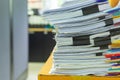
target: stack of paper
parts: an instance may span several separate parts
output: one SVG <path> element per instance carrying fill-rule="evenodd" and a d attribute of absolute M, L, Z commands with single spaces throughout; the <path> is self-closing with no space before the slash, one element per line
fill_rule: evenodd
<path fill-rule="evenodd" d="M 105 62 L 106 60 L 106 63 L 112 64 L 111 65 L 108 70 L 108 74 L 106 75 L 111 76 L 116 76 L 120 75 L 120 40 L 115 40 L 110 46 L 110 50 L 107 51 L 105 55 L 106 59 Z"/>
<path fill-rule="evenodd" d="M 76 0 L 76 2 L 70 1 L 70 2 L 63 5 L 64 6 L 58 9 L 50 10 L 44 12 L 43 15 L 51 24 L 55 26 L 57 33 L 55 37 L 56 42 L 57 42 L 54 53 L 53 58 L 53 66 L 50 73 L 55 74 L 60 74 L 79 75 L 102 75 L 106 75 L 108 71 L 108 68 L 111 67 L 111 64 L 105 62 L 106 58 L 105 60 L 104 54 L 105 55 L 108 53 L 104 53 L 109 49 L 109 46 L 107 46 L 113 42 L 111 41 L 113 41 L 120 38 L 120 18 L 113 19 L 113 16 L 110 14 L 104 12 L 106 12 L 111 8 L 106 0 L 104 0 L 101 2 L 96 2 L 96 0 L 86 0 L 81 2 L 80 0 Z"/>

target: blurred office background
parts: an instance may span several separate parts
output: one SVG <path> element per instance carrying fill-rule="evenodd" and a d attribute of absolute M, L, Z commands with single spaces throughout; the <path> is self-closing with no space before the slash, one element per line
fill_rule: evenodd
<path fill-rule="evenodd" d="M 28 24 L 29 30 L 29 61 L 32 62 L 45 62 L 49 56 L 53 49 L 55 45 L 54 34 L 55 36 L 55 31 L 54 26 L 52 26 L 42 17 L 41 13 L 45 10 L 53 9 L 61 7 L 62 4 L 66 1 L 71 1 L 69 0 L 28 0 L 28 16 L 29 26 Z"/>

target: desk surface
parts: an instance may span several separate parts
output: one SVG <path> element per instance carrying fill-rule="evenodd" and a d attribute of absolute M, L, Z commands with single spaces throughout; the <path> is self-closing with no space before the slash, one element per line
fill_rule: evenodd
<path fill-rule="evenodd" d="M 39 74 L 40 75 L 50 75 L 49 72 L 52 67 L 52 55 L 50 55 L 50 56 L 41 70 Z"/>

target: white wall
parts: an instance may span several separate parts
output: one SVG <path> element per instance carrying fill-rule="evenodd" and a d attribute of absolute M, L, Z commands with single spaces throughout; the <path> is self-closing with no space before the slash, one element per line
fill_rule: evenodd
<path fill-rule="evenodd" d="M 59 5 L 64 1 L 60 0 L 42 0 L 43 2 L 43 8 L 44 10 L 55 9 L 61 6 Z"/>

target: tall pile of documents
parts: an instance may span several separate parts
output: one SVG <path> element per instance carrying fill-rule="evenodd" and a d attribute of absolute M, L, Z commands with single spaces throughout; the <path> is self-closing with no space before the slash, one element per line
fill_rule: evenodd
<path fill-rule="evenodd" d="M 50 24 L 54 25 L 57 32 L 55 37 L 56 43 L 56 44 L 53 56 L 53 66 L 50 72 L 52 74 L 56 74 L 83 75 L 97 75 L 102 76 L 107 75 L 108 69 L 109 68 L 111 67 L 111 64 L 105 62 L 106 58 L 103 56 L 108 53 L 106 52 L 109 50 L 109 46 L 112 42 L 113 41 L 120 38 L 120 18 L 113 18 L 112 14 L 105 13 L 111 8 L 107 1 L 108 0 L 103 0 L 103 2 L 96 2 L 96 0 L 74 0 L 76 1 L 71 1 L 67 3 L 64 4 L 63 7 L 57 9 L 44 11 L 43 15 L 50 23 Z"/>

